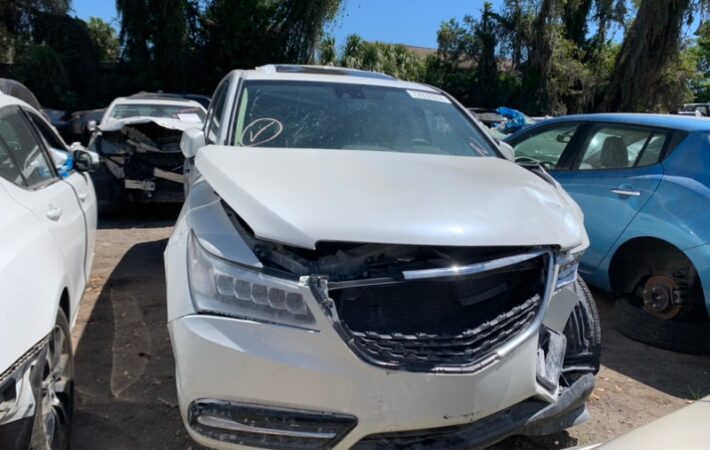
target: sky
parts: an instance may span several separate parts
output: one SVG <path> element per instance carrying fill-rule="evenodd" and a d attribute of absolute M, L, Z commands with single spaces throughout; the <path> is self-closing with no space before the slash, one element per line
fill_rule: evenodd
<path fill-rule="evenodd" d="M 347 35 L 357 33 L 364 39 L 370 41 L 376 40 L 391 43 L 400 43 L 422 47 L 437 48 L 436 34 L 442 22 L 455 18 L 460 20 L 468 14 L 478 17 L 485 0 L 343 0 L 344 7 L 335 23 L 328 26 L 326 31 L 335 36 L 338 45 L 343 44 Z M 72 8 L 75 15 L 85 20 L 93 16 L 100 17 L 118 29 L 119 25 L 116 17 L 115 0 L 72 0 Z M 503 0 L 492 0 L 495 9 L 502 4 Z"/>

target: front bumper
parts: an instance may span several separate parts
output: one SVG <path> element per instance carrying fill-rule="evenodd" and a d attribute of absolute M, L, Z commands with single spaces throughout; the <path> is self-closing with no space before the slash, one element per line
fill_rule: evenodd
<path fill-rule="evenodd" d="M 387 370 L 367 363 L 354 354 L 330 324 L 323 320 L 317 332 L 222 317 L 189 314 L 170 321 L 169 325 L 176 362 L 176 377 L 182 417 L 191 436 L 199 443 L 216 448 L 242 448 L 237 445 L 211 438 L 197 432 L 189 423 L 190 406 L 205 399 L 351 416 L 358 422 L 334 448 L 339 449 L 397 447 L 401 439 L 423 439 L 436 447 L 440 439 L 460 441 L 470 447 L 492 443 L 512 434 L 552 432 L 569 426 L 584 418 L 584 402 L 593 384 L 592 376 L 581 378 L 569 388 L 544 386 L 539 380 L 539 333 L 533 333 L 505 354 L 496 354 L 491 363 L 478 370 L 464 373 L 428 373 Z M 561 334 L 570 313 L 579 300 L 572 288 L 563 288 L 552 296 L 543 324 Z M 189 295 L 186 289 L 169 289 L 169 303 L 176 304 L 170 296 Z"/>
<path fill-rule="evenodd" d="M 42 364 L 38 364 L 46 357 L 48 337 L 45 337 L 28 351 L 9 368 L 0 374 L 0 450 L 25 449 L 29 447 L 35 421 L 36 405 L 41 394 Z"/>

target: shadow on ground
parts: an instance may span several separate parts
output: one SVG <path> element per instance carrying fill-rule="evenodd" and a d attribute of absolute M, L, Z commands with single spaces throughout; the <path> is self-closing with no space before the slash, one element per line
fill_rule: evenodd
<path fill-rule="evenodd" d="M 75 368 L 77 392 L 72 449 L 140 449 L 187 448 L 193 446 L 182 426 L 177 405 L 172 354 L 166 325 L 165 292 L 162 255 L 167 239 L 136 244 L 126 253 L 108 278 L 91 313 L 75 353 Z"/>
<path fill-rule="evenodd" d="M 171 203 L 167 204 L 138 204 L 125 207 L 119 210 L 116 209 L 99 213 L 98 229 L 120 229 L 135 228 L 154 227 L 173 226 L 182 208 L 182 204 Z"/>

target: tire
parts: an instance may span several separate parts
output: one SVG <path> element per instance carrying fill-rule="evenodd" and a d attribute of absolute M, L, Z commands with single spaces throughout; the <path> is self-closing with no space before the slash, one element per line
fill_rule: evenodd
<path fill-rule="evenodd" d="M 573 310 L 564 330 L 564 334 L 567 339 L 567 350 L 565 356 L 565 367 L 572 367 L 586 368 L 595 374 L 599 371 L 601 355 L 601 326 L 598 311 L 592 295 L 587 285 L 582 279 L 578 278 L 573 287 L 580 300 Z"/>
<path fill-rule="evenodd" d="M 614 311 L 614 325 L 617 330 L 630 339 L 656 347 L 677 352 L 691 354 L 710 354 L 710 324 L 706 321 L 676 321 L 664 320 L 654 316 L 640 307 L 634 305 L 628 297 L 621 297 L 616 300 Z"/>
<path fill-rule="evenodd" d="M 40 361 L 41 367 L 41 384 L 36 401 L 35 416 L 30 448 L 40 450 L 68 450 L 70 445 L 74 402 L 74 366 L 72 346 L 68 320 L 61 308 L 58 313 L 55 325 L 50 335 L 45 358 Z"/>

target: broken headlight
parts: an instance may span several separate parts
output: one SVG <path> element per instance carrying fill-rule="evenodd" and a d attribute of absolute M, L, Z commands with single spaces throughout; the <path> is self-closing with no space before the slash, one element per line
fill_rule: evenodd
<path fill-rule="evenodd" d="M 193 233 L 188 240 L 188 274 L 190 290 L 196 309 L 200 312 L 211 313 L 262 322 L 273 323 L 308 329 L 315 329 L 315 319 L 307 305 L 297 282 L 266 275 L 258 271 L 227 262 L 207 252 L 200 244 Z"/>
<path fill-rule="evenodd" d="M 558 258 L 558 271 L 556 285 L 556 290 L 575 282 L 577 277 L 579 262 L 583 254 L 583 251 L 579 251 L 575 252 L 561 252 Z"/>

